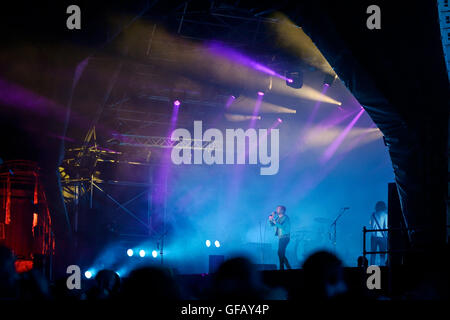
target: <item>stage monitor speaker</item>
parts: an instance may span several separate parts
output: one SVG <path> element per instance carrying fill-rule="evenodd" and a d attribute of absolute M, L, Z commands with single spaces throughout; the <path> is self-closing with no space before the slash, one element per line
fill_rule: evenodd
<path fill-rule="evenodd" d="M 225 261 L 224 255 L 209 255 L 209 273 L 215 273 L 223 262 Z"/>

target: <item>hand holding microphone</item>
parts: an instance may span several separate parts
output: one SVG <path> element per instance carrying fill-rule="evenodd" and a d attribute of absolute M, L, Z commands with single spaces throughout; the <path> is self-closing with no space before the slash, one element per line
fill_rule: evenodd
<path fill-rule="evenodd" d="M 276 212 L 274 212 L 276 211 L 272 212 L 271 216 L 270 214 L 269 216 L 269 220 L 272 221 L 275 219 Z"/>

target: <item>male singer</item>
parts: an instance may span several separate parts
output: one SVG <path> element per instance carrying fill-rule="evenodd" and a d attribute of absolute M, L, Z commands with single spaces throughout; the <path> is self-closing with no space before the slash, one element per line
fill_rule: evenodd
<path fill-rule="evenodd" d="M 278 236 L 279 240 L 278 254 L 280 262 L 280 270 L 284 270 L 285 264 L 288 269 L 292 269 L 285 255 L 286 248 L 290 240 L 290 221 L 289 217 L 285 214 L 286 208 L 280 205 L 276 208 L 276 212 L 273 212 L 269 217 L 269 222 L 271 226 L 275 226 L 276 228 L 275 236 Z"/>

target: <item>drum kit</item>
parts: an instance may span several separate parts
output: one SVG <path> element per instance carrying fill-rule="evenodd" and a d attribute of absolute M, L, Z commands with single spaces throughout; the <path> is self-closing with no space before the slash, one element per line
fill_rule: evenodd
<path fill-rule="evenodd" d="M 302 262 L 307 258 L 307 256 L 315 250 L 322 248 L 332 248 L 332 241 L 329 227 L 333 220 L 321 217 L 314 218 L 314 224 L 310 228 L 306 229 L 298 230 L 291 233 L 291 239 L 297 263 Z"/>

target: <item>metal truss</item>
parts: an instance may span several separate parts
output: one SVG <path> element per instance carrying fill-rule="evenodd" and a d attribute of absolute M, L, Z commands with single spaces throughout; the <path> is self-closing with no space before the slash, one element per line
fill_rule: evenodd
<path fill-rule="evenodd" d="M 172 122 L 170 113 L 158 113 L 132 109 L 132 97 L 127 96 L 111 104 L 111 92 L 122 69 L 120 65 L 111 80 L 103 102 L 94 117 L 89 131 L 80 147 L 66 150 L 66 155 L 61 170 L 62 184 L 66 201 L 73 204 L 74 220 L 78 219 L 80 208 L 79 203 L 82 198 L 88 199 L 91 208 L 94 197 L 94 190 L 103 194 L 116 205 L 118 210 L 128 215 L 140 225 L 143 225 L 149 234 L 153 233 L 150 223 L 150 202 L 147 211 L 147 219 L 130 210 L 127 206 L 136 199 L 151 191 L 156 185 L 151 182 L 145 183 L 133 181 L 102 180 L 95 176 L 100 162 L 108 162 L 115 164 L 154 166 L 148 162 L 130 161 L 126 157 L 126 148 L 119 149 L 120 152 L 100 147 L 97 142 L 95 126 L 100 124 L 105 116 L 123 125 L 117 132 L 106 138 L 109 148 L 114 149 L 115 146 L 145 149 L 165 149 L 178 148 L 212 150 L 215 142 L 192 139 L 180 139 L 174 141 L 168 137 L 157 135 L 152 136 L 132 134 L 148 127 L 160 126 L 167 128 Z M 271 36 L 266 27 L 278 21 L 262 17 L 264 12 L 257 13 L 248 10 L 228 7 L 212 6 L 206 10 L 195 7 L 195 3 L 187 1 L 173 10 L 168 22 L 173 25 L 177 25 L 177 37 L 197 41 L 204 41 L 223 35 L 219 40 L 230 46 L 239 49 L 258 46 L 264 49 L 263 43 Z M 134 75 L 149 77 L 154 75 L 155 66 L 162 60 L 166 61 L 170 55 L 158 56 L 151 50 L 153 45 L 158 45 L 158 37 L 154 35 L 160 28 L 155 24 L 149 31 L 148 43 L 143 46 L 146 50 L 146 61 L 141 61 L 142 66 L 133 71 Z M 213 99 L 203 100 L 194 95 L 185 97 L 182 103 L 209 108 L 223 108 L 226 97 L 216 92 Z M 153 90 L 133 97 L 147 99 L 155 103 L 170 104 L 170 88 L 161 90 Z M 113 185 L 125 188 L 142 187 L 131 199 L 117 199 L 108 193 L 107 185 Z M 190 118 L 180 114 L 177 120 L 177 124 L 191 123 Z M 195 46 L 189 47 L 190 41 L 186 41 L 185 50 L 196 50 Z M 164 197 L 163 212 L 163 222 L 166 217 L 166 200 Z M 180 50 L 180 43 L 174 43 L 173 50 Z M 167 185 L 157 187 L 167 190 Z M 153 19 L 150 15 L 145 18 Z"/>
<path fill-rule="evenodd" d="M 137 147 L 156 148 L 176 148 L 197 149 L 207 150 L 212 149 L 214 145 L 212 141 L 207 141 L 195 139 L 173 140 L 169 137 L 155 136 L 148 136 L 125 134 L 117 134 L 113 133 L 115 141 L 118 141 L 118 145 L 125 146 Z"/>

